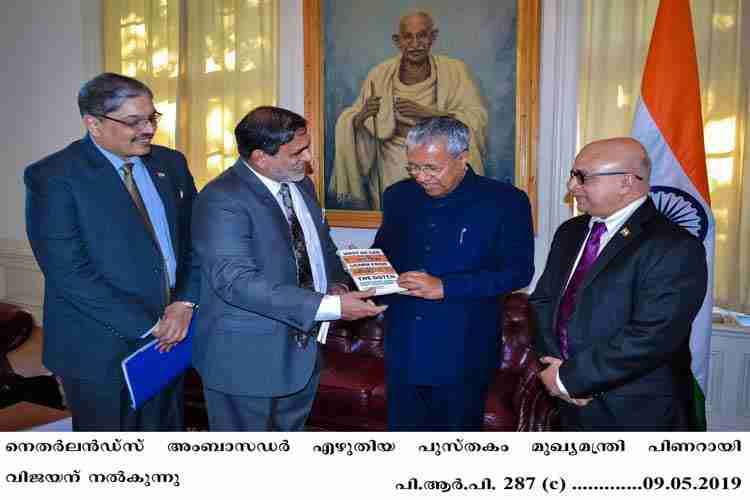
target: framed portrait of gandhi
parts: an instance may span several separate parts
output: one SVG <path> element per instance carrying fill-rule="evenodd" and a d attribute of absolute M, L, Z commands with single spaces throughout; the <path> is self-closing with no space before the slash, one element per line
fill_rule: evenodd
<path fill-rule="evenodd" d="M 377 228 L 381 221 L 381 195 L 389 185 L 409 177 L 406 168 L 406 135 L 413 124 L 427 116 L 452 116 L 464 122 L 470 130 L 469 164 L 476 173 L 512 183 L 526 191 L 536 214 L 536 187 L 535 154 L 538 118 L 537 111 L 540 9 L 538 0 L 382 0 L 363 3 L 346 0 L 303 0 L 305 55 L 305 114 L 310 124 L 313 154 L 321 164 L 314 174 L 318 193 L 331 226 Z"/>

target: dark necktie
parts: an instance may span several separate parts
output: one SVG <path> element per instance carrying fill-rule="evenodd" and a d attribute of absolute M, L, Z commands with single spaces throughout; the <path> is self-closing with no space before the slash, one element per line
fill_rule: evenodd
<path fill-rule="evenodd" d="M 280 193 L 290 227 L 291 239 L 296 262 L 297 270 L 298 285 L 302 288 L 314 290 L 314 283 L 312 270 L 302 227 L 296 215 L 292 201 L 290 189 L 288 183 L 282 183 Z M 309 336 L 300 330 L 295 330 L 294 335 L 297 342 L 300 347 L 304 348 L 307 344 Z"/>
<path fill-rule="evenodd" d="M 138 210 L 149 233 L 158 247 L 162 263 L 162 269 L 165 282 L 166 298 L 167 305 L 170 301 L 170 290 L 169 277 L 164 260 L 164 255 L 161 248 L 153 226 L 139 190 L 134 180 L 132 172 L 134 164 L 126 161 L 120 168 L 125 186 Z"/>
<path fill-rule="evenodd" d="M 598 254 L 601 237 L 606 231 L 606 225 L 602 222 L 595 222 L 591 230 L 580 259 L 563 295 L 558 312 L 556 326 L 561 352 L 565 360 L 569 357 L 568 338 L 567 328 L 575 308 L 576 295 L 580 287 L 584 280 L 586 274 L 596 259 Z"/>

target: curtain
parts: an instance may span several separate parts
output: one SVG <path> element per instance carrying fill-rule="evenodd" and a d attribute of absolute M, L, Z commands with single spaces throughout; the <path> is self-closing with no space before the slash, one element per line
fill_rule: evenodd
<path fill-rule="evenodd" d="M 199 188 L 235 162 L 237 154 L 233 131 L 236 124 L 248 111 L 261 104 L 276 105 L 278 97 L 278 0 L 103 0 L 105 70 L 124 74 L 141 80 L 153 90 L 156 110 L 164 114 L 154 141 L 184 152 Z"/>
<path fill-rule="evenodd" d="M 701 84 L 701 94 L 711 203 L 716 222 L 714 305 L 750 313 L 750 167 L 745 145 L 750 145 L 748 126 L 748 46 L 742 54 L 743 36 L 747 38 L 748 25 L 742 21 L 749 0 L 692 0 L 691 5 Z M 640 93 L 640 83 L 659 0 L 585 0 L 581 75 L 579 89 L 578 148 L 592 141 L 608 137 L 628 135 L 631 129 L 634 110 Z"/>

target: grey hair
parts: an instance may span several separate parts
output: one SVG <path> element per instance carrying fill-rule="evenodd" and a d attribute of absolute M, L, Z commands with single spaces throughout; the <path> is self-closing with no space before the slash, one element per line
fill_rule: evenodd
<path fill-rule="evenodd" d="M 429 26 L 430 31 L 436 28 L 435 22 L 432 16 L 428 11 L 420 9 L 415 9 L 406 12 L 400 17 L 398 25 L 398 32 L 400 32 L 403 25 L 406 19 L 413 17 L 419 16 L 426 20 Z"/>
<path fill-rule="evenodd" d="M 78 93 L 78 105 L 81 116 L 87 115 L 101 116 L 117 110 L 126 99 L 143 96 L 153 99 L 153 93 L 145 84 L 135 79 L 126 76 L 113 73 L 102 73 L 83 84 Z"/>
<path fill-rule="evenodd" d="M 470 135 L 468 127 L 460 121 L 451 117 L 442 116 L 423 119 L 410 129 L 406 139 L 407 149 L 417 146 L 424 145 L 438 139 L 445 139 L 448 152 L 454 159 L 469 149 L 469 139 Z"/>

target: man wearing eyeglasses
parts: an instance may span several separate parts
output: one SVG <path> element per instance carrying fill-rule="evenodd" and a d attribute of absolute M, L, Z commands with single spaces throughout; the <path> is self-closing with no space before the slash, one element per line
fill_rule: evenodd
<path fill-rule="evenodd" d="M 261 106 L 249 112 L 234 128 L 240 157 L 235 164 L 207 185 L 196 201 L 192 226 L 193 242 L 202 267 L 202 311 L 196 329 L 192 361 L 202 377 L 210 430 L 224 432 L 249 431 L 303 431 L 318 389 L 323 359 L 320 343 L 325 343 L 329 321 L 341 319 L 349 321 L 377 315 L 385 309 L 369 300 L 375 292 L 348 292 L 343 284 L 346 278 L 314 191 L 313 183 L 306 175 L 308 167 L 315 163 L 310 150 L 311 141 L 307 121 L 296 113 L 279 107 Z"/>
<path fill-rule="evenodd" d="M 418 122 L 407 134 L 407 171 L 411 178 L 394 184 L 384 192 L 383 221 L 373 246 L 382 249 L 400 274 L 398 283 L 409 291 L 403 294 L 387 296 L 385 350 L 389 429 L 401 431 L 473 431 L 482 429 L 486 393 L 491 375 L 497 365 L 498 299 L 500 295 L 525 287 L 533 276 L 533 235 L 529 202 L 525 194 L 511 185 L 477 175 L 467 163 L 470 133 L 467 126 L 453 117 L 437 117 Z"/>
<path fill-rule="evenodd" d="M 546 368 L 538 375 L 549 393 L 558 398 L 563 430 L 598 431 L 630 430 L 637 431 L 688 430 L 692 390 L 688 341 L 692 322 L 701 306 L 707 287 L 707 270 L 703 245 L 699 240 L 659 212 L 649 197 L 650 161 L 642 145 L 632 138 L 616 138 L 589 143 L 577 156 L 567 187 L 583 214 L 564 223 L 556 232 L 545 269 L 531 298 L 535 310 L 537 330 L 536 347 Z"/>
<path fill-rule="evenodd" d="M 192 204 L 197 191 L 182 153 L 151 144 L 160 116 L 154 107 L 152 90 L 133 78 L 106 72 L 83 84 L 77 97 L 87 136 L 26 168 L 24 179 L 27 187 L 26 219 L 29 241 L 45 277 L 43 361 L 46 367 L 62 378 L 67 404 L 73 415 L 74 431 L 177 431 L 183 428 L 182 389 L 180 378 L 137 411 L 129 410 L 129 399 L 119 363 L 146 341 L 140 338 L 152 328 L 161 350 L 167 351 L 184 338 L 199 294 L 199 273 L 192 255 L 189 230 Z"/>

